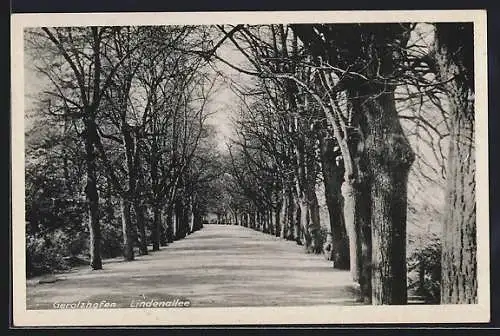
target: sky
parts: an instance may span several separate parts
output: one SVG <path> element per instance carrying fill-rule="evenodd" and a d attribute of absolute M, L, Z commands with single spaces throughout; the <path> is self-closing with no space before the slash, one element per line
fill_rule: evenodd
<path fill-rule="evenodd" d="M 240 82 L 248 80 L 249 76 L 241 73 L 225 64 L 219 61 L 214 65 L 225 78 L 221 78 L 220 83 L 220 87 L 209 106 L 210 112 L 215 112 L 208 122 L 215 126 L 218 133 L 217 138 L 219 142 L 218 146 L 221 150 L 225 150 L 227 142 L 236 135 L 233 121 L 239 108 L 239 97 L 230 89 L 231 81 Z M 217 55 L 237 66 L 249 69 L 245 57 L 232 46 L 231 42 L 226 40 L 222 46 L 217 50 Z"/>

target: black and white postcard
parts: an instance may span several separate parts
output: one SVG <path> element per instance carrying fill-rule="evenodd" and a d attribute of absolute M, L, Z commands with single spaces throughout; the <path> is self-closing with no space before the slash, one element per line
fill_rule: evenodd
<path fill-rule="evenodd" d="M 17 14 L 12 16 L 12 94 L 13 320 L 15 326 L 202 325 L 438 323 L 488 322 L 490 318 L 489 259 L 488 137 L 486 11 L 369 11 L 51 14 Z"/>

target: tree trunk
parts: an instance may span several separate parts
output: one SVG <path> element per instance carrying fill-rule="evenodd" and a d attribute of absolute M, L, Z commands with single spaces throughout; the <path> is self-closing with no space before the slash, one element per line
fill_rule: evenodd
<path fill-rule="evenodd" d="M 344 205 L 343 212 L 345 221 L 346 231 L 348 235 L 349 245 L 349 259 L 351 276 L 354 282 L 359 282 L 360 272 L 361 269 L 359 265 L 360 259 L 358 259 L 358 244 L 359 240 L 356 228 L 358 224 L 356 222 L 356 191 L 351 183 L 346 181 L 342 185 L 342 193 L 344 200 Z"/>
<path fill-rule="evenodd" d="M 239 215 L 237 209 L 235 209 L 233 210 L 234 218 L 234 223 L 232 224 L 236 225 L 239 225 Z"/>
<path fill-rule="evenodd" d="M 259 223 L 259 227 L 261 232 L 265 233 L 266 229 L 266 211 L 259 211 L 258 216 Z"/>
<path fill-rule="evenodd" d="M 374 176 L 374 182 L 371 189 L 372 201 L 372 262 L 373 304 L 407 304 L 406 237 L 407 177 L 407 172 L 396 172 L 389 170 L 384 171 L 378 167 L 380 172 Z"/>
<path fill-rule="evenodd" d="M 268 234 L 272 234 L 273 232 L 273 220 L 274 216 L 272 214 L 272 210 L 270 209 L 264 212 L 265 219 L 265 232 Z"/>
<path fill-rule="evenodd" d="M 442 239 L 441 304 L 452 304 L 477 303 L 477 261 L 475 179 L 475 150 L 474 73 L 473 26 L 471 22 L 464 24 L 436 24 L 436 63 L 438 70 L 438 77 L 442 81 L 447 80 L 446 85 L 447 93 L 450 99 L 450 141 L 447 166 L 446 206 L 444 220 Z"/>
<path fill-rule="evenodd" d="M 167 224 L 165 229 L 164 238 L 165 236 L 164 243 L 166 243 L 162 246 L 166 246 L 168 243 L 172 243 L 174 240 L 175 220 L 175 212 L 172 205 L 168 205 L 166 210 L 167 214 Z"/>
<path fill-rule="evenodd" d="M 294 239 L 298 245 L 302 245 L 302 236 L 301 215 L 301 210 L 299 200 L 297 196 L 298 195 L 294 195 L 294 200 L 293 205 L 291 208 L 292 214 L 291 214 L 293 222 L 293 235 Z"/>
<path fill-rule="evenodd" d="M 308 229 L 308 235 L 311 241 L 310 240 L 309 253 L 319 253 L 322 251 L 322 247 L 320 233 L 321 224 L 320 219 L 319 209 L 319 205 L 315 189 L 315 183 L 309 183 L 306 188 L 308 213 L 309 220 Z"/>
<path fill-rule="evenodd" d="M 159 192 L 158 191 L 159 187 L 158 166 L 158 146 L 157 141 L 155 137 L 153 137 L 151 145 L 150 173 L 151 179 L 151 187 L 153 199 L 153 223 L 151 233 L 151 238 L 153 246 L 153 251 L 159 251 L 160 247 L 162 232 L 161 228 L 162 226 L 161 220 L 162 216 L 162 211 Z"/>
<path fill-rule="evenodd" d="M 394 87 L 378 85 L 368 83 L 356 93 L 356 97 L 374 97 L 361 103 L 358 99 L 354 99 L 355 108 L 362 110 L 367 119 L 367 135 L 365 143 L 365 150 L 368 160 L 370 180 L 369 188 L 371 197 L 371 241 L 372 261 L 371 265 L 372 303 L 376 305 L 383 304 L 407 304 L 406 238 L 407 192 L 407 180 L 410 167 L 414 160 L 415 156 L 402 129 L 395 106 L 394 93 Z"/>
<path fill-rule="evenodd" d="M 268 222 L 269 224 L 268 233 L 272 235 L 275 235 L 276 225 L 275 218 L 276 220 L 273 209 L 271 208 L 272 209 L 268 210 Z"/>
<path fill-rule="evenodd" d="M 343 199 L 341 189 L 343 177 L 342 169 L 336 165 L 336 159 L 333 144 L 333 138 L 321 138 L 321 162 L 326 202 L 329 214 L 330 226 L 330 230 L 332 237 L 331 256 L 330 258 L 333 262 L 333 267 L 339 269 L 348 269 L 350 264 L 350 244 L 344 219 L 343 204 Z M 353 247 L 355 252 L 355 241 Z M 353 260 L 355 266 L 356 260 Z"/>
<path fill-rule="evenodd" d="M 178 239 L 180 239 L 185 238 L 188 224 L 187 217 L 186 205 L 183 199 L 180 203 L 180 208 L 178 214 L 178 220 L 179 218 L 178 224 L 179 228 L 178 235 Z"/>
<path fill-rule="evenodd" d="M 153 205 L 153 222 L 152 235 L 153 251 L 159 251 L 160 249 L 161 226 L 161 209 L 159 205 L 155 202 Z"/>
<path fill-rule="evenodd" d="M 311 241 L 307 228 L 309 220 L 308 206 L 307 203 L 305 195 L 301 195 L 299 198 L 299 219 L 301 231 L 300 230 L 301 234 L 299 238 L 302 246 L 303 246 L 306 251 L 307 252 L 308 252 Z"/>
<path fill-rule="evenodd" d="M 122 225 L 123 233 L 123 239 L 124 243 L 123 250 L 124 259 L 128 261 L 134 260 L 134 253 L 133 248 L 134 244 L 131 214 L 131 203 L 136 197 L 136 189 L 137 173 L 134 161 L 134 156 L 136 148 L 134 140 L 131 133 L 131 128 L 123 118 L 121 129 L 123 142 L 124 146 L 127 169 L 127 186 L 121 198 Z"/>
<path fill-rule="evenodd" d="M 276 225 L 275 219 L 276 219 L 275 213 L 273 208 L 272 207 L 269 211 L 268 209 L 268 226 L 269 224 L 268 230 L 268 234 L 273 235 L 275 235 Z"/>
<path fill-rule="evenodd" d="M 258 211 L 257 214 L 258 228 L 260 232 L 265 232 L 265 212 Z"/>
<path fill-rule="evenodd" d="M 280 237 L 281 235 L 281 228 L 280 224 L 281 216 L 280 218 L 281 207 L 277 208 L 274 213 L 275 220 L 274 218 L 275 226 L 275 233 L 274 233 L 276 237 Z"/>
<path fill-rule="evenodd" d="M 201 229 L 202 229 L 203 226 L 202 221 L 203 221 L 202 216 L 201 216 L 197 205 L 196 204 L 193 208 L 194 227 L 194 230 L 197 231 Z"/>
<path fill-rule="evenodd" d="M 183 211 L 183 228 L 182 233 L 184 238 L 185 237 L 190 233 L 191 233 L 191 226 L 190 221 L 191 211 L 190 202 L 188 198 L 183 204 L 184 204 Z"/>
<path fill-rule="evenodd" d="M 189 205 L 189 210 L 188 214 L 189 228 L 188 232 L 189 234 L 193 233 L 196 229 L 195 228 L 195 219 L 193 202 L 195 202 L 191 199 L 190 198 Z"/>
<path fill-rule="evenodd" d="M 257 212 L 255 210 L 252 213 L 251 217 L 250 215 L 250 227 L 255 230 L 257 226 Z"/>
<path fill-rule="evenodd" d="M 282 195 L 282 199 L 280 211 L 280 225 L 279 223 L 280 229 L 279 235 L 282 239 L 286 238 L 286 234 L 288 229 L 288 219 L 289 197 L 288 192 L 286 188 L 283 188 Z"/>
<path fill-rule="evenodd" d="M 181 216 L 182 218 L 181 209 L 182 211 L 181 206 L 179 201 L 176 201 L 174 206 L 173 217 L 173 226 L 174 230 L 173 235 L 174 240 L 176 240 L 180 239 L 181 231 L 180 227 L 181 225 Z"/>
<path fill-rule="evenodd" d="M 298 200 L 300 212 L 300 222 L 301 234 L 300 239 L 306 253 L 315 253 L 321 251 L 322 246 L 320 246 L 319 239 L 320 222 L 319 211 L 319 205 L 315 191 L 314 184 L 309 182 L 307 178 L 301 183 L 297 182 L 297 191 L 300 196 Z"/>
<path fill-rule="evenodd" d="M 139 249 L 141 255 L 148 255 L 148 239 L 146 235 L 146 227 L 145 208 L 146 206 L 143 202 L 145 193 L 144 192 L 145 185 L 143 168 L 142 165 L 142 154 L 138 143 L 139 139 L 138 138 L 139 136 L 136 132 L 135 137 L 136 143 L 134 157 L 134 172 L 133 176 L 134 180 L 133 187 L 134 185 L 134 209 L 136 216 L 136 223 L 140 238 L 139 243 Z"/>
<path fill-rule="evenodd" d="M 120 204 L 122 221 L 123 245 L 123 256 L 126 261 L 130 261 L 134 260 L 133 239 L 133 235 L 131 221 L 131 216 L 130 212 L 131 208 L 130 200 L 126 196 L 122 196 L 120 200 Z"/>
<path fill-rule="evenodd" d="M 346 230 L 348 234 L 349 246 L 349 266 L 352 278 L 354 282 L 359 284 L 361 292 L 360 300 L 367 304 L 371 303 L 372 294 L 371 279 L 371 271 L 372 255 L 370 215 L 370 195 L 366 187 L 366 183 L 361 183 L 358 179 L 358 182 L 352 181 L 347 181 L 342 184 L 341 190 L 344 201 L 343 211 L 345 220 Z"/>
<path fill-rule="evenodd" d="M 294 193 L 292 189 L 292 188 L 287 189 L 288 204 L 286 216 L 286 227 L 287 229 L 285 233 L 285 239 L 293 241 L 294 240 L 296 240 L 296 211 L 297 213 L 296 206 L 296 202 Z"/>
<path fill-rule="evenodd" d="M 139 232 L 140 238 L 139 244 L 140 254 L 143 255 L 147 255 L 148 253 L 148 246 L 147 241 L 145 224 L 144 207 L 138 200 L 135 200 L 134 205 L 134 210 L 136 214 L 137 227 Z"/>
<path fill-rule="evenodd" d="M 357 271 L 362 299 L 367 304 L 372 304 L 372 257 L 373 252 L 372 235 L 371 196 L 368 181 L 362 180 L 356 184 L 355 201 L 355 221 L 354 225 L 355 231 L 354 233 L 357 238 L 357 244 L 356 253 L 358 262 L 357 263 Z"/>
<path fill-rule="evenodd" d="M 179 229 L 178 234 L 178 239 L 186 238 L 185 237 L 187 233 L 188 225 L 189 224 L 187 218 L 187 205 L 184 200 L 184 196 L 181 202 L 179 203 L 180 207 L 178 214 L 178 220 L 179 218 L 178 225 Z"/>
<path fill-rule="evenodd" d="M 92 128 L 94 124 L 90 119 L 86 124 L 86 130 L 85 141 L 87 178 L 85 191 L 86 193 L 86 200 L 88 204 L 88 219 L 90 238 L 90 244 L 89 248 L 90 252 L 90 265 L 93 270 L 98 270 L 102 269 L 101 250 L 101 231 L 99 217 L 99 198 L 97 188 L 97 183 L 94 146 L 92 137 L 94 133 L 91 128 Z"/>
<path fill-rule="evenodd" d="M 269 228 L 268 216 L 268 212 L 269 211 L 265 210 L 260 213 L 261 227 L 262 229 L 260 230 L 264 233 L 267 233 Z"/>

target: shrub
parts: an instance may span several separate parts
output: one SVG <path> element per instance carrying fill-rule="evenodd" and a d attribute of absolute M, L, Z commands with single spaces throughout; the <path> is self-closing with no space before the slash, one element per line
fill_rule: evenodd
<path fill-rule="evenodd" d="M 68 269 L 68 266 L 64 259 L 64 253 L 67 248 L 67 242 L 68 238 L 62 231 L 58 230 L 50 233 L 30 235 L 26 235 L 26 271 L 27 277 L 35 276 L 56 271 L 60 271 Z"/>
<path fill-rule="evenodd" d="M 317 231 L 317 240 L 318 244 L 315 246 L 315 250 L 313 252 L 317 254 L 321 254 L 324 253 L 324 246 L 327 241 L 328 231 L 328 229 L 323 227 L 320 227 Z"/>
<path fill-rule="evenodd" d="M 434 234 L 431 234 L 419 237 L 414 241 L 415 247 L 409 257 L 408 264 L 408 272 L 413 274 L 413 276 L 409 276 L 409 289 L 413 291 L 424 299 L 428 303 L 440 303 L 441 262 L 441 243 L 439 237 Z"/>
<path fill-rule="evenodd" d="M 113 258 L 118 256 L 122 254 L 122 232 L 121 228 L 116 225 L 111 224 L 113 223 L 102 222 L 101 233 L 102 233 L 101 250 L 101 254 L 102 258 Z"/>
<path fill-rule="evenodd" d="M 88 253 L 89 249 L 89 236 L 87 232 L 74 232 L 76 233 L 72 233 L 71 239 L 69 239 L 68 243 L 68 247 L 66 253 L 66 255 L 72 256 L 85 255 Z"/>

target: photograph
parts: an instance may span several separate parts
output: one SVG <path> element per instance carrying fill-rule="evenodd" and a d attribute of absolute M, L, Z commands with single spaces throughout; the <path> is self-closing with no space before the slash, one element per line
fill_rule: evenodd
<path fill-rule="evenodd" d="M 12 208 L 13 326 L 251 325 L 423 323 L 468 323 L 490 321 L 489 256 L 488 118 L 486 10 L 437 10 L 433 11 L 378 11 L 20 14 L 11 16 L 12 100 Z"/>

